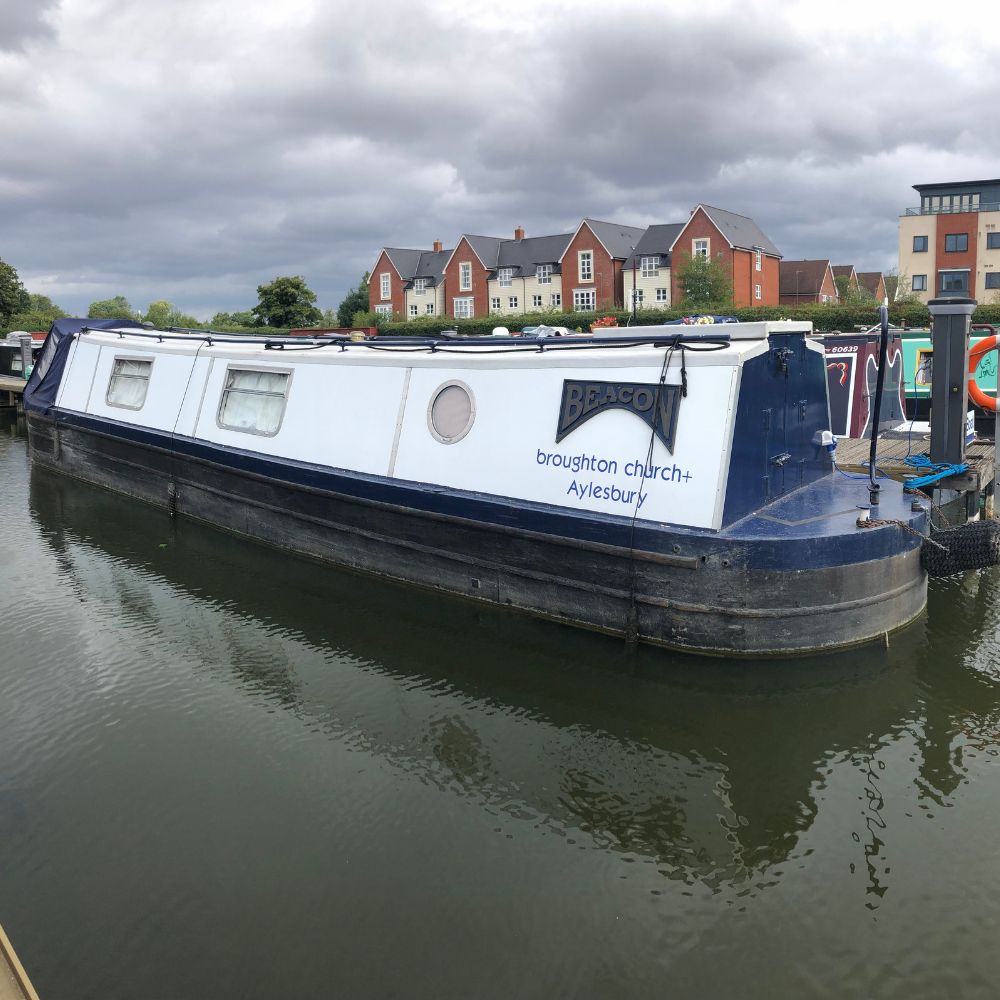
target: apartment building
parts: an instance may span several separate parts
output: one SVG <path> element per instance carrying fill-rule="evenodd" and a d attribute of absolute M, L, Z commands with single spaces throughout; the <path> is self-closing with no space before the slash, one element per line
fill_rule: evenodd
<path fill-rule="evenodd" d="M 1000 179 L 913 185 L 921 204 L 905 209 L 899 220 L 899 273 L 908 277 L 910 288 L 923 302 L 942 294 L 966 295 L 982 302 L 1000 302 Z"/>
<path fill-rule="evenodd" d="M 736 304 L 776 304 L 778 300 L 778 261 L 781 255 L 750 218 L 699 204 L 686 223 L 636 227 L 584 218 L 574 232 L 529 238 L 522 227 L 515 228 L 513 239 L 464 233 L 450 252 L 437 240 L 433 250 L 382 248 L 369 280 L 369 307 L 378 314 L 414 319 L 428 314 L 456 318 L 501 317 L 533 313 L 632 308 L 667 308 L 682 297 L 672 267 L 674 251 L 712 257 L 724 263 L 733 277 Z"/>

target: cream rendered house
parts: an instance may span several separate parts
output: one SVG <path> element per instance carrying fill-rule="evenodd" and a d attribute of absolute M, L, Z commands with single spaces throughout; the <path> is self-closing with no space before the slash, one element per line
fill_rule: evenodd
<path fill-rule="evenodd" d="M 523 229 L 518 227 L 513 240 L 502 240 L 499 244 L 496 270 L 487 285 L 489 315 L 498 316 L 522 315 L 526 313 L 561 312 L 563 307 L 562 277 L 558 261 L 570 240 L 571 234 L 525 238 Z"/>
<path fill-rule="evenodd" d="M 634 300 L 636 310 L 665 309 L 671 307 L 671 259 L 670 248 L 683 228 L 683 223 L 655 225 L 648 227 L 638 242 L 633 253 L 627 258 L 623 267 L 623 300 L 625 309 L 632 309 Z"/>

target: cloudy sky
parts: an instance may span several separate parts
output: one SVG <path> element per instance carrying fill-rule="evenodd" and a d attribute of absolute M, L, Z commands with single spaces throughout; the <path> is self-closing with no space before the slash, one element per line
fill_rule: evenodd
<path fill-rule="evenodd" d="M 322 307 L 335 306 L 385 246 L 429 247 L 438 237 L 451 247 L 462 232 L 507 236 L 520 224 L 532 235 L 569 231 L 585 216 L 637 225 L 684 220 L 700 200 L 753 217 L 787 258 L 827 257 L 868 270 L 895 265 L 898 214 L 917 201 L 912 183 L 1000 177 L 998 118 L 1000 34 L 976 28 L 993 22 L 992 6 L 957 3 L 935 19 L 910 2 L 758 3 L 753 0 L 661 0 L 656 3 L 418 0 L 369 4 L 311 0 L 1 0 L 0 16 L 0 258 L 15 266 L 30 291 L 48 295 L 69 312 L 82 312 L 92 300 L 123 294 L 139 309 L 162 297 L 200 318 L 257 303 L 256 286 L 284 274 L 303 275 Z"/>

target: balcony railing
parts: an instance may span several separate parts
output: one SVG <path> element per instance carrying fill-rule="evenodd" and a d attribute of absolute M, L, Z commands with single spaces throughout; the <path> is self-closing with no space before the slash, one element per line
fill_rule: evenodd
<path fill-rule="evenodd" d="M 966 213 L 971 212 L 985 212 L 1000 211 L 1000 203 L 982 203 L 975 206 L 953 206 L 933 208 L 914 207 L 905 209 L 905 216 L 911 216 Z"/>

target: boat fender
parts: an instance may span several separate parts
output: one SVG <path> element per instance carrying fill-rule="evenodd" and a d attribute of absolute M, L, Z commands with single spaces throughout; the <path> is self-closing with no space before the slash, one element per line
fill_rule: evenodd
<path fill-rule="evenodd" d="M 991 336 L 983 339 L 970 350 L 968 373 L 968 395 L 975 404 L 986 410 L 997 412 L 997 399 L 988 395 L 977 385 L 975 374 L 981 359 L 988 352 L 998 347 L 998 336 Z"/>
<path fill-rule="evenodd" d="M 930 576 L 945 576 L 968 570 L 984 568 L 1000 564 L 1000 522 L 988 519 L 970 522 L 953 528 L 934 530 L 930 538 L 926 539 L 921 548 L 921 563 Z"/>

